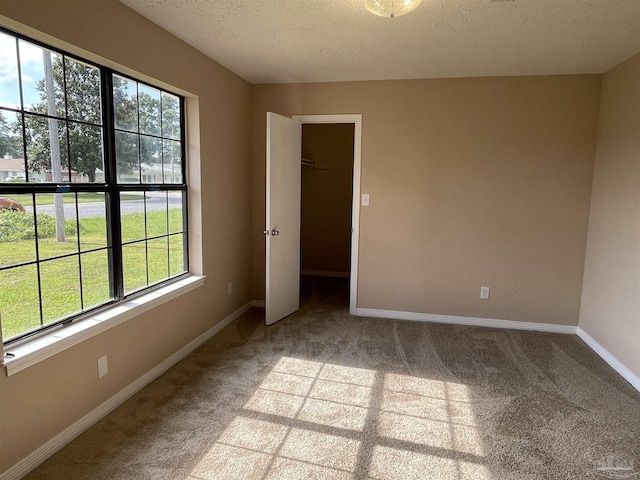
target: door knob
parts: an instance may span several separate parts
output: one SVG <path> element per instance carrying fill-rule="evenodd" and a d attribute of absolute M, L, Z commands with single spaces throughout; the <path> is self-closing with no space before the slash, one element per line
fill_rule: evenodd
<path fill-rule="evenodd" d="M 274 236 L 275 236 L 279 235 L 280 232 L 274 228 L 273 230 L 272 228 L 271 235 Z"/>
<path fill-rule="evenodd" d="M 268 231 L 270 230 L 263 230 L 263 234 L 268 236 L 270 232 Z"/>

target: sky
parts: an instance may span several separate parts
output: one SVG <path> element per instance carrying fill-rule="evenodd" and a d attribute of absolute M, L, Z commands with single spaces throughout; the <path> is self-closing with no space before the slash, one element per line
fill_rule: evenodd
<path fill-rule="evenodd" d="M 19 108 L 20 98 L 18 79 L 17 54 L 15 38 L 0 32 L 0 107 Z M 44 77 L 44 70 L 42 49 L 26 42 L 20 40 L 20 54 L 22 66 L 23 89 L 25 97 L 25 104 L 30 105 L 39 101 L 39 95 L 36 89 L 36 81 Z"/>

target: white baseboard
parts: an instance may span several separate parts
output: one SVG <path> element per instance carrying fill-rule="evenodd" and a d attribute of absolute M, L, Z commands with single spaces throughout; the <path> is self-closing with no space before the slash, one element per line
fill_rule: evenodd
<path fill-rule="evenodd" d="M 594 351 L 618 373 L 638 391 L 640 392 L 640 377 L 638 376 L 623 364 L 601 345 L 589 335 L 586 331 L 581 328 L 578 328 L 577 335 Z"/>
<path fill-rule="evenodd" d="M 44 444 L 26 457 L 0 475 L 0 480 L 18 480 L 34 469 L 48 458 L 104 417 L 170 368 L 207 341 L 245 312 L 253 305 L 249 302 L 237 310 L 202 334 L 152 369 L 79 420 Z"/>
<path fill-rule="evenodd" d="M 252 307 L 263 308 L 265 308 L 265 300 L 252 300 L 250 303 Z"/>
<path fill-rule="evenodd" d="M 507 320 L 473 317 L 468 317 L 409 312 L 362 308 L 356 308 L 353 314 L 359 316 L 363 316 L 417 321 L 488 327 L 493 328 L 502 328 L 528 330 L 568 334 L 576 334 L 578 327 L 564 325 Z"/>
<path fill-rule="evenodd" d="M 341 278 L 349 278 L 350 275 L 349 272 L 330 271 L 320 270 L 315 270 L 301 269 L 301 275 L 312 276 L 326 277 Z"/>

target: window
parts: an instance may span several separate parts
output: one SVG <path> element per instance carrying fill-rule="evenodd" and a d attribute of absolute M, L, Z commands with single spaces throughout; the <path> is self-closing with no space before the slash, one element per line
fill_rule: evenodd
<path fill-rule="evenodd" d="M 127 297 L 188 272 L 184 119 L 184 99 L 174 94 L 4 30 L 0 30 L 0 210 L 0 314 L 4 342 L 10 343 L 62 323 L 70 323 L 91 310 L 121 301 Z"/>

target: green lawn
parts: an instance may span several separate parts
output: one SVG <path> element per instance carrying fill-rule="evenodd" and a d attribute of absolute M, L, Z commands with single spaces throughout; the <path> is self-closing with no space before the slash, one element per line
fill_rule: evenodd
<path fill-rule="evenodd" d="M 84 303 L 84 310 L 110 301 L 109 284 L 108 253 L 106 242 L 105 218 L 81 219 L 79 235 L 80 254 L 65 258 L 48 260 L 40 263 L 41 292 L 44 324 L 52 322 L 81 311 Z M 124 278 L 126 291 L 130 292 L 183 272 L 183 235 L 179 234 L 144 242 L 144 214 L 136 213 L 122 216 L 123 240 L 138 242 L 123 247 Z M 40 326 L 37 273 L 35 264 L 0 271 L 0 312 L 2 316 L 2 331 L 4 340 Z M 7 266 L 34 260 L 36 245 L 34 239 L 0 243 L 0 266 Z M 169 222 L 169 233 L 181 231 L 182 209 L 176 208 L 169 210 L 169 219 L 164 211 L 147 213 L 147 231 L 149 236 L 166 234 Z M 38 248 L 41 260 L 78 252 L 78 237 L 74 234 L 67 236 L 67 242 L 58 242 L 53 238 L 38 239 Z M 82 253 L 96 248 L 101 250 L 89 253 Z"/>
<path fill-rule="evenodd" d="M 79 202 L 104 202 L 104 193 L 97 193 L 81 192 L 77 194 Z M 20 203 L 24 206 L 33 206 L 33 198 L 31 194 L 19 194 L 15 195 L 11 195 L 10 198 Z M 46 205 L 54 203 L 54 194 L 38 194 L 37 199 L 38 205 Z M 127 194 L 121 193 L 120 196 L 121 201 L 130 200 L 141 200 L 144 196 L 137 194 Z M 63 203 L 75 203 L 75 198 L 74 194 L 63 194 Z"/>

